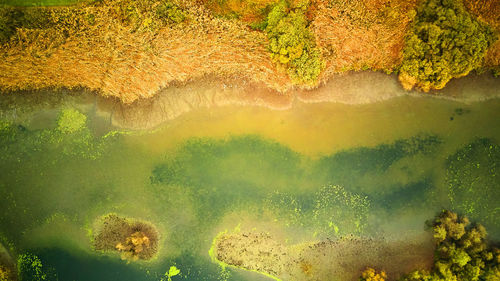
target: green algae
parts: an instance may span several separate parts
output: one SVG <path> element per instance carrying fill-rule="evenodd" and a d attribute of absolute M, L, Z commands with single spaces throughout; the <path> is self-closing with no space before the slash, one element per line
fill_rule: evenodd
<path fill-rule="evenodd" d="M 491 139 L 480 138 L 466 145 L 447 158 L 446 165 L 446 180 L 448 187 L 448 194 L 454 210 L 458 211 L 474 220 L 480 220 L 488 229 L 496 232 L 500 231 L 500 223 L 498 219 L 500 216 L 500 209 L 498 205 L 498 198 L 500 198 L 499 178 L 500 174 L 500 146 Z"/>

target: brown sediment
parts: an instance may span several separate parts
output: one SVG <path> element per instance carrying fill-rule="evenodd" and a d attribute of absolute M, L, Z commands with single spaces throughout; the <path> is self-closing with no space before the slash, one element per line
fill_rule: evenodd
<path fill-rule="evenodd" d="M 279 239 L 274 239 L 268 234 L 257 232 L 245 232 L 243 233 L 223 234 L 218 237 L 214 245 L 214 256 L 221 262 L 244 269 L 256 271 L 271 275 L 282 280 L 312 280 L 316 281 L 329 280 L 333 277 L 339 280 L 358 280 L 361 273 L 367 266 L 378 268 L 385 270 L 389 276 L 389 280 L 396 280 L 403 274 L 416 269 L 429 269 L 433 261 L 433 250 L 432 239 L 426 236 L 400 241 L 390 241 L 350 237 L 337 240 L 330 240 L 292 245 L 288 245 Z"/>
<path fill-rule="evenodd" d="M 110 214 L 102 218 L 98 227 L 96 236 L 94 238 L 93 245 L 96 250 L 109 251 L 116 251 L 120 253 L 123 259 L 128 259 L 135 260 L 140 259 L 147 260 L 152 258 L 157 253 L 158 249 L 159 235 L 154 226 L 148 223 L 139 221 L 131 221 L 113 214 Z"/>

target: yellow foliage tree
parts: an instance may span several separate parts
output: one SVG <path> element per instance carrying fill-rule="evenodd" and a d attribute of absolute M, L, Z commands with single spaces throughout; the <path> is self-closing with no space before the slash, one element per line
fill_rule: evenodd
<path fill-rule="evenodd" d="M 387 277 L 385 271 L 380 271 L 378 274 L 377 271 L 375 269 L 368 267 L 363 272 L 359 280 L 362 281 L 385 281 Z"/>

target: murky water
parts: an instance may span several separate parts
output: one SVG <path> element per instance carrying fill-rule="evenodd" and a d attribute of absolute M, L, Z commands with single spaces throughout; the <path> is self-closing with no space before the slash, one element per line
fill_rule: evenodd
<path fill-rule="evenodd" d="M 13 110 L 4 108 L 2 117 L 16 122 L 0 126 L 0 235 L 14 247 L 15 254 L 30 252 L 39 256 L 45 268 L 57 275 L 59 280 L 159 280 L 171 265 L 176 265 L 182 272 L 172 280 L 266 280 L 265 276 L 234 269 L 222 269 L 210 260 L 208 253 L 213 238 L 221 231 L 238 227 L 280 233 L 292 243 L 333 239 L 347 235 L 398 240 L 405 237 L 415 237 L 424 233 L 424 222 L 443 208 L 450 208 L 483 223 L 493 239 L 500 239 L 499 208 L 500 191 L 498 178 L 500 158 L 500 99 L 465 104 L 436 98 L 402 96 L 370 104 L 349 105 L 337 103 L 297 103 L 287 110 L 272 110 L 262 107 L 229 105 L 186 112 L 152 132 L 126 132 L 107 134 L 112 128 L 108 117 L 82 96 L 54 106 L 40 106 L 18 111 L 29 112 L 12 118 Z M 108 213 L 144 220 L 155 224 L 161 236 L 159 255 L 151 261 L 125 262 L 118 255 L 93 252 L 91 244 L 95 219 Z M 87 115 L 87 127 L 75 133 L 62 133 L 55 127 L 59 111 L 74 106 Z"/>

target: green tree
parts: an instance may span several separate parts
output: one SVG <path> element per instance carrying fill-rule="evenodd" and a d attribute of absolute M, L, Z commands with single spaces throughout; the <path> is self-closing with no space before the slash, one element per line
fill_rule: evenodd
<path fill-rule="evenodd" d="M 403 59 L 399 78 L 405 88 L 410 89 L 415 86 L 426 92 L 432 89 L 441 89 L 453 78 L 464 76 L 480 65 L 487 49 L 494 40 L 492 30 L 485 24 L 479 21 L 466 11 L 461 0 L 425 0 L 417 9 L 416 17 L 406 38 L 405 47 L 403 51 Z"/>
<path fill-rule="evenodd" d="M 317 79 L 321 71 L 324 66 L 319 49 L 316 48 L 314 36 L 308 29 L 308 21 L 305 15 L 307 8 L 307 4 L 302 4 L 297 7 L 290 7 L 286 1 L 281 1 L 268 13 L 266 29 L 269 40 L 269 48 L 273 60 L 281 67 L 286 69 L 293 82 L 298 83 L 313 84 Z"/>
<path fill-rule="evenodd" d="M 462 281 L 497 280 L 499 274 L 500 254 L 499 250 L 490 246 L 486 240 L 486 229 L 480 225 L 471 225 L 469 221 L 466 217 L 460 217 L 455 213 L 448 211 L 444 211 L 431 222 L 427 222 L 427 226 L 433 231 L 435 240 L 436 248 L 434 259 L 434 265 L 431 272 L 417 270 L 404 277 L 401 281 Z"/>

